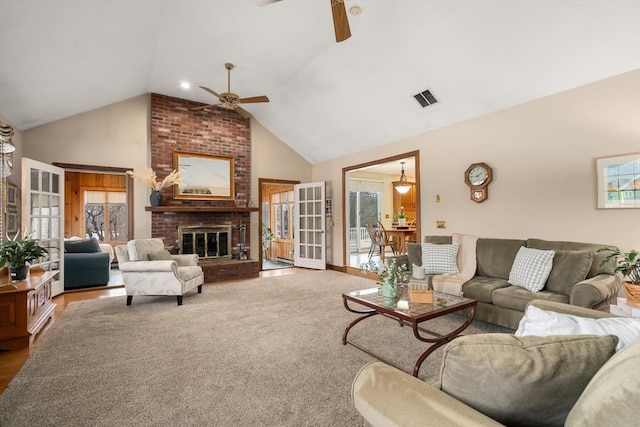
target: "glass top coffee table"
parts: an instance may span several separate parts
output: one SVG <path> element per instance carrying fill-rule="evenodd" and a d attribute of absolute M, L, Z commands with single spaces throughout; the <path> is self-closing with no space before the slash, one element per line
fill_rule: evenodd
<path fill-rule="evenodd" d="M 434 292 L 433 303 L 423 303 L 409 302 L 409 309 L 398 309 L 396 305 L 397 299 L 386 298 L 381 295 L 377 287 L 342 294 L 344 307 L 350 312 L 362 315 L 350 323 L 344 331 L 342 341 L 344 345 L 348 343 L 366 353 L 378 359 L 376 355 L 347 340 L 350 329 L 363 320 L 376 315 L 381 315 L 398 321 L 402 325 L 411 325 L 415 337 L 419 340 L 432 344 L 420 356 L 413 367 L 413 376 L 417 377 L 422 363 L 431 353 L 441 346 L 451 341 L 470 325 L 475 315 L 477 301 L 472 299 Z M 468 309 L 468 319 L 460 326 L 449 333 L 443 335 L 420 327 L 420 323 L 448 314 L 464 310 Z M 353 303 L 369 308 L 367 309 L 355 309 L 349 305 Z"/>

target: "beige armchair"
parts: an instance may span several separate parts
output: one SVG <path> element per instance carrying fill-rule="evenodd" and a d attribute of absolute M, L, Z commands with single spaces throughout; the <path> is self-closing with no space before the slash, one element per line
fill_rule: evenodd
<path fill-rule="evenodd" d="M 204 274 L 201 267 L 197 265 L 198 255 L 194 254 L 184 255 L 172 255 L 166 250 L 162 238 L 130 240 L 126 245 L 118 245 L 115 249 L 120 271 L 121 271 L 127 295 L 127 305 L 131 305 L 133 295 L 146 295 L 153 296 L 164 295 L 177 296 L 177 305 L 182 305 L 183 295 L 197 287 L 198 293 L 202 293 L 202 285 L 204 281 Z"/>

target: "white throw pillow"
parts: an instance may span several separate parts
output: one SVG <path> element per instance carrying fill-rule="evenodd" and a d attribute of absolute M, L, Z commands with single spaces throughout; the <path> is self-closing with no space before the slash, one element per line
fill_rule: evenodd
<path fill-rule="evenodd" d="M 528 306 L 514 336 L 525 336 L 578 335 L 616 335 L 619 340 L 616 350 L 618 351 L 640 337 L 640 319 L 625 318 L 619 317 L 592 319 L 566 314 L 543 310 L 534 306 Z"/>
<path fill-rule="evenodd" d="M 425 270 L 425 274 L 432 275 L 437 274 L 453 273 L 458 274 L 459 270 L 457 264 L 457 256 L 459 248 L 459 244 L 440 244 L 422 243 L 422 265 Z"/>
<path fill-rule="evenodd" d="M 555 252 L 552 250 L 543 250 L 527 248 L 523 246 L 519 249 L 511 269 L 508 282 L 513 285 L 522 287 L 532 292 L 538 292 L 544 287 L 551 271 Z"/>

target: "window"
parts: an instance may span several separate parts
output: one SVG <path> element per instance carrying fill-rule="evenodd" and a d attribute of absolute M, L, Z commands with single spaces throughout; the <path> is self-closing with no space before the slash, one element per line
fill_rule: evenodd
<path fill-rule="evenodd" d="M 128 239 L 128 213 L 126 203 L 126 192 L 112 191 L 84 191 L 85 234 L 87 238 L 93 237 L 97 237 L 100 242 L 111 243 L 125 243 Z"/>
<path fill-rule="evenodd" d="M 293 223 L 292 219 L 293 205 L 293 191 L 277 193 L 272 195 L 272 200 L 274 223 L 273 232 L 275 237 L 281 239 L 293 239 Z"/>

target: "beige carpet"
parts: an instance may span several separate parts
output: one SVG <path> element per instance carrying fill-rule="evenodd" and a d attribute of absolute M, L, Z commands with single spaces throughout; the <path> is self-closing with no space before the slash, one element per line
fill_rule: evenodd
<path fill-rule="evenodd" d="M 341 339 L 344 327 L 357 316 L 343 309 L 341 292 L 374 286 L 374 281 L 331 271 L 311 271 L 293 275 L 205 286 L 202 294 L 189 294 L 180 308 L 173 297 L 136 297 L 128 308 L 123 297 L 71 303 L 38 345 L 21 370 L 0 398 L 0 426 L 20 426 L 354 426 L 363 424 L 350 400 L 350 384 L 357 371 L 372 358 L 350 345 L 342 346 Z M 397 322 L 377 316 L 355 326 L 349 337 L 409 371 L 425 346 L 413 337 L 410 327 L 399 328 Z M 426 359 L 420 377 L 430 382 L 437 379 L 441 356 L 442 348 Z M 450 315 L 429 323 L 430 329 L 446 331 L 462 321 L 462 317 Z M 507 330 L 476 321 L 466 333 L 503 332 Z"/>

